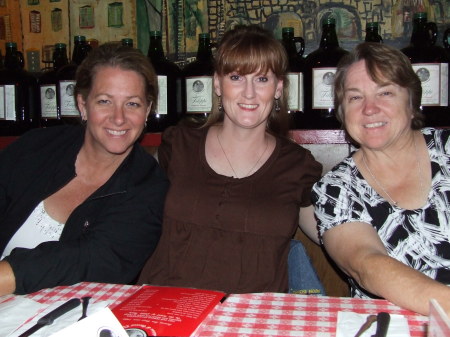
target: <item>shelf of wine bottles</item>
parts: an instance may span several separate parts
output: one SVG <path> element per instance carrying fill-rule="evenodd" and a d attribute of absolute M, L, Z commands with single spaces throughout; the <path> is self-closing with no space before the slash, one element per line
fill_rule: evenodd
<path fill-rule="evenodd" d="M 83 36 L 74 36 L 75 48 L 69 62 L 64 43 L 55 44 L 52 67 L 39 74 L 27 72 L 23 67 L 23 57 L 14 43 L 7 43 L 4 61 L 0 63 L 0 136 L 18 136 L 30 128 L 45 127 L 67 123 L 80 123 L 79 116 L 72 93 L 75 79 L 75 70 L 90 50 Z M 290 83 L 289 90 L 288 110 L 291 120 L 291 129 L 332 130 L 340 129 L 340 124 L 336 118 L 334 107 L 333 82 L 338 63 L 348 51 L 340 47 L 336 31 L 335 18 L 331 15 L 323 18 L 321 23 L 322 33 L 319 48 L 304 56 L 305 44 L 303 38 L 296 36 L 293 27 L 282 27 L 282 43 L 289 57 L 288 79 Z M 214 63 L 210 33 L 201 33 L 198 37 L 198 48 L 195 60 L 180 68 L 166 57 L 163 49 L 161 31 L 151 31 L 148 55 L 158 76 L 159 92 L 158 102 L 148 120 L 146 132 L 154 133 L 164 131 L 168 126 L 177 124 L 181 121 L 197 125 L 205 122 L 214 106 L 214 96 L 213 83 Z M 400 50 L 408 57 L 422 82 L 422 106 L 426 126 L 441 127 L 450 126 L 449 89 L 449 66 L 450 56 L 449 29 L 444 33 L 443 48 L 437 38 L 436 24 L 427 21 L 426 13 L 414 13 L 410 44 Z M 380 28 L 377 22 L 367 22 L 365 41 L 383 44 L 383 39 L 379 33 Z M 132 46 L 133 40 L 124 39 L 123 44 Z"/>

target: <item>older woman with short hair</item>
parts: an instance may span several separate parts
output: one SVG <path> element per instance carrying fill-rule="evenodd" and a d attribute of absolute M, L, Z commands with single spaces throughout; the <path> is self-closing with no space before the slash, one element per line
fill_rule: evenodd
<path fill-rule="evenodd" d="M 450 131 L 430 128 L 421 129 L 422 117 L 420 110 L 421 90 L 420 82 L 409 61 L 400 51 L 386 45 L 373 43 L 364 43 L 357 46 L 353 52 L 343 58 L 338 66 L 335 82 L 335 105 L 346 132 L 358 149 L 327 173 L 313 188 L 313 198 L 322 242 L 330 255 L 349 277 L 352 287 L 352 295 L 358 297 L 381 297 L 408 309 L 428 315 L 429 299 L 436 298 L 450 314 L 450 288 L 445 284 L 450 284 L 450 204 L 450 168 L 449 161 Z"/>

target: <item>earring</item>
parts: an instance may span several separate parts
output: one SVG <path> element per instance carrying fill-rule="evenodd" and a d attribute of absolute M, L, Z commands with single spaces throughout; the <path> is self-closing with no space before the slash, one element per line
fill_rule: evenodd
<path fill-rule="evenodd" d="M 281 111 L 280 103 L 279 102 L 279 98 L 275 98 L 275 110 L 277 113 Z"/>
<path fill-rule="evenodd" d="M 221 96 L 218 96 L 218 109 L 219 113 L 223 113 L 224 112 L 224 108 L 223 108 Z"/>

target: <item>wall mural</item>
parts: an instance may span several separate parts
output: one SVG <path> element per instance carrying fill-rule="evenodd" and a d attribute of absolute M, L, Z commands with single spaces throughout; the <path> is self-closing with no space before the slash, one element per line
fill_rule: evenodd
<path fill-rule="evenodd" d="M 426 11 L 428 15 L 428 20 L 437 23 L 439 34 L 437 44 L 442 45 L 443 32 L 450 27 L 450 0 L 335 0 L 331 2 L 318 0 L 273 0 L 269 1 L 259 0 L 142 0 L 145 4 L 146 17 L 138 21 L 139 36 L 144 37 L 147 30 L 162 30 L 168 58 L 181 63 L 194 56 L 197 48 L 197 35 L 202 32 L 210 32 L 213 42 L 218 40 L 225 30 L 238 24 L 261 24 L 281 39 L 281 27 L 294 26 L 295 35 L 304 37 L 306 46 L 305 55 L 318 48 L 321 35 L 320 23 L 323 17 L 333 15 L 336 19 L 336 27 L 341 46 L 349 51 L 358 43 L 364 40 L 366 22 L 377 21 L 380 26 L 380 33 L 385 43 L 400 48 L 408 45 L 412 29 L 412 19 L 415 12 Z M 140 48 L 145 51 L 148 47 L 148 39 L 142 38 Z"/>

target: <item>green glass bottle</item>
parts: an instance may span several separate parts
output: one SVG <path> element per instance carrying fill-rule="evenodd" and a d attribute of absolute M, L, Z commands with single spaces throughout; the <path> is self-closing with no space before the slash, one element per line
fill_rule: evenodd
<path fill-rule="evenodd" d="M 79 124 L 81 121 L 79 112 L 76 106 L 74 94 L 75 78 L 76 71 L 78 67 L 93 47 L 87 44 L 86 37 L 78 35 L 74 37 L 74 47 L 71 62 L 67 65 L 58 70 L 57 74 L 58 78 L 57 92 L 58 98 L 58 102 L 61 118 L 64 124 Z"/>
<path fill-rule="evenodd" d="M 37 78 L 24 69 L 24 63 L 23 54 L 17 50 L 17 44 L 14 42 L 5 42 L 5 48 L 4 69 L 0 71 L 0 100 L 4 108 L 0 110 L 0 134 L 6 136 L 20 135 L 30 129 L 39 126 L 39 114 L 40 110 L 39 101 L 39 94 Z"/>
<path fill-rule="evenodd" d="M 183 100 L 183 122 L 192 125 L 200 125 L 206 122 L 212 108 L 213 86 L 214 63 L 209 33 L 202 33 L 198 35 L 199 42 L 195 61 L 185 66 L 183 70 L 182 90 Z"/>
<path fill-rule="evenodd" d="M 336 32 L 336 25 L 334 17 L 328 16 L 323 19 L 322 24 L 322 34 L 319 48 L 309 54 L 306 58 L 305 83 L 305 98 L 306 128 L 311 129 L 339 129 L 340 125 L 335 115 L 333 89 L 334 77 L 339 60 L 349 52 L 340 47 Z"/>
<path fill-rule="evenodd" d="M 159 89 L 158 102 L 157 106 L 153 107 L 152 112 L 148 118 L 147 127 L 147 132 L 162 132 L 169 126 L 176 124 L 181 113 L 181 71 L 177 65 L 165 57 L 162 42 L 162 35 L 160 31 L 150 31 L 150 42 L 148 52 L 148 56 L 153 66 L 158 77 L 158 83 Z"/>
<path fill-rule="evenodd" d="M 379 27 L 378 22 L 367 22 L 366 25 L 366 31 L 365 42 L 373 42 L 382 43 L 383 41 L 382 37 L 379 34 Z"/>
<path fill-rule="evenodd" d="M 294 27 L 282 27 L 282 43 L 287 53 L 289 62 L 289 67 L 287 76 L 289 81 L 288 106 L 288 112 L 290 116 L 290 129 L 301 129 L 305 126 L 304 115 L 304 80 L 305 62 L 303 55 L 305 48 L 305 43 L 303 38 L 294 36 Z"/>
<path fill-rule="evenodd" d="M 416 73 L 421 81 L 422 87 L 421 107 L 425 118 L 425 126 L 436 127 L 443 127 L 450 126 L 449 89 L 448 80 L 450 59 L 443 47 L 435 45 L 438 33 L 437 26 L 434 22 L 427 22 L 427 12 L 418 12 L 414 14 L 413 25 L 413 29 L 409 46 L 400 50 L 409 58 Z"/>
<path fill-rule="evenodd" d="M 58 102 L 57 88 L 58 80 L 57 74 L 60 69 L 68 64 L 66 44 L 62 43 L 56 43 L 54 46 L 54 50 L 52 59 L 53 61 L 53 68 L 50 70 L 43 73 L 39 79 L 41 109 L 41 127 L 47 127 L 62 124 L 60 106 Z"/>

